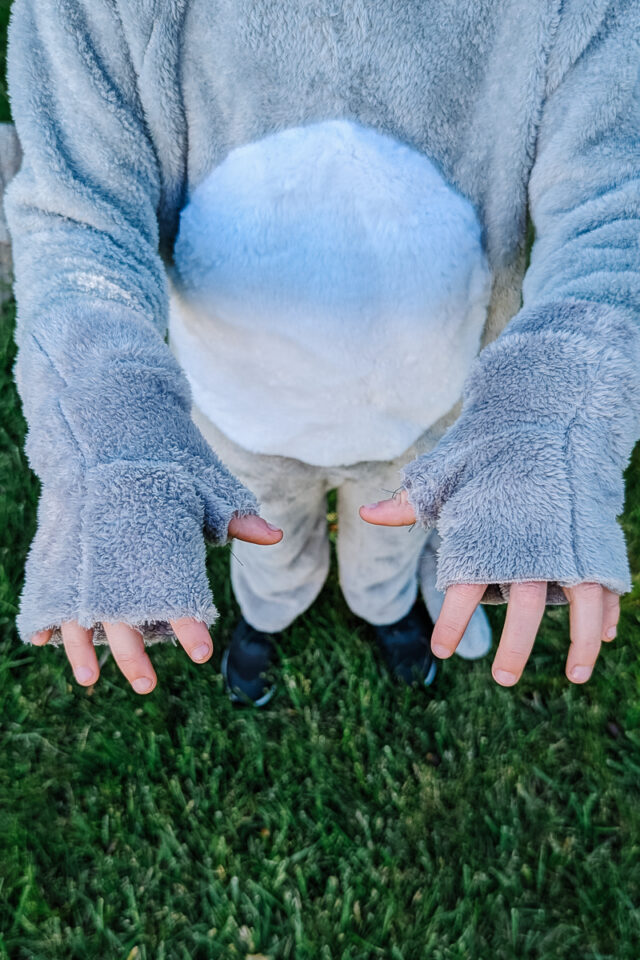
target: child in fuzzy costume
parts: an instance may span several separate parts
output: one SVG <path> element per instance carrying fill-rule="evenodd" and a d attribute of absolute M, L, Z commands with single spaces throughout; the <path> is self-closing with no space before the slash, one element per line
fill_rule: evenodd
<path fill-rule="evenodd" d="M 401 675 L 408 658 L 428 683 L 435 667 L 429 651 L 415 646 L 417 563 L 431 530 L 439 529 L 437 589 L 446 599 L 431 642 L 443 657 L 454 651 L 479 603 L 509 603 L 507 623 L 493 668 L 498 682 L 516 682 L 546 604 L 571 603 L 572 646 L 566 672 L 577 683 L 588 677 L 602 640 L 615 631 L 619 596 L 631 588 L 622 528 L 623 472 L 640 431 L 639 371 L 640 243 L 640 10 L 635 0 L 482 0 L 475 2 L 236 0 L 214 5 L 207 0 L 14 0 L 9 28 L 8 75 L 12 110 L 24 156 L 3 198 L 14 254 L 18 354 L 14 372 L 29 427 L 25 450 L 43 485 L 17 625 L 24 642 L 64 642 L 79 682 L 93 683 L 99 673 L 93 643 L 107 640 L 134 689 L 147 693 L 157 682 L 144 645 L 175 635 L 196 662 L 212 654 L 208 628 L 217 616 L 206 572 L 203 534 L 221 545 L 237 537 L 233 582 L 245 619 L 233 681 L 256 702 L 268 693 L 257 681 L 270 652 L 265 637 L 289 624 L 314 598 L 326 574 L 325 491 L 338 486 L 341 583 L 350 606 L 371 623 Z M 402 495 L 356 511 L 363 496 L 403 484 Z M 529 265 L 524 259 L 527 206 L 537 233 Z M 273 530 L 259 517 L 257 496 L 275 525 Z"/>

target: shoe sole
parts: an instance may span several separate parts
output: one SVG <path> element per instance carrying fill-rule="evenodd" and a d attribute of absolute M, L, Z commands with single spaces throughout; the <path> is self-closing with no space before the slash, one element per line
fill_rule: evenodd
<path fill-rule="evenodd" d="M 261 707 L 267 704 L 272 698 L 278 685 L 274 684 L 257 700 L 252 700 L 248 695 L 242 696 L 234 691 L 231 687 L 228 677 L 228 649 L 226 649 L 223 654 L 221 662 L 221 672 L 224 681 L 227 694 L 231 702 L 246 705 L 252 704 L 257 707 Z"/>
<path fill-rule="evenodd" d="M 434 682 L 438 668 L 438 662 L 434 656 L 430 664 L 426 674 L 422 680 L 419 679 L 419 675 L 416 668 L 413 668 L 412 679 L 409 680 L 402 674 L 385 664 L 386 671 L 394 679 L 398 682 L 409 686 L 415 688 L 422 686 L 426 687 L 430 686 Z"/>
<path fill-rule="evenodd" d="M 424 686 L 430 686 L 433 682 L 435 678 L 437 671 L 437 662 L 434 657 L 430 666 L 426 676 L 424 680 Z"/>

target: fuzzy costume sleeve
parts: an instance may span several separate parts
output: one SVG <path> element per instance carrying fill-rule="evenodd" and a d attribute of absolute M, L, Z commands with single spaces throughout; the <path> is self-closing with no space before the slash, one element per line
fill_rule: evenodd
<path fill-rule="evenodd" d="M 530 212 L 537 233 L 523 287 L 523 306 L 501 335 L 477 356 L 464 387 L 462 414 L 431 453 L 406 465 L 403 480 L 418 518 L 425 526 L 437 525 L 442 542 L 439 552 L 437 584 L 440 591 L 455 583 L 488 583 L 482 603 L 507 602 L 510 583 L 529 580 L 548 581 L 547 603 L 567 603 L 562 587 L 593 580 L 621 595 L 632 588 L 624 534 L 617 519 L 624 505 L 623 473 L 640 432 L 640 14 L 636 3 L 617 0 L 609 5 L 598 32 L 580 56 L 563 71 L 562 64 L 569 58 L 572 32 L 565 29 L 552 58 L 529 186 Z"/>
<path fill-rule="evenodd" d="M 215 456 L 192 420 L 190 386 L 164 339 L 168 321 L 168 291 L 165 271 L 158 250 L 159 169 L 137 94 L 136 77 L 114 4 L 108 0 L 14 0 L 9 27 L 8 76 L 12 112 L 23 151 L 23 164 L 5 193 L 4 206 L 13 245 L 18 349 L 14 373 L 28 427 L 24 451 L 41 484 L 37 529 L 27 559 L 17 627 L 25 643 L 35 632 L 72 619 L 95 629 L 94 640 L 103 642 L 102 621 L 124 621 L 139 628 L 146 642 L 170 635 L 168 620 L 190 615 L 210 625 L 217 616 L 206 572 L 204 533 L 215 543 L 226 543 L 231 515 L 257 512 L 257 502 Z"/>

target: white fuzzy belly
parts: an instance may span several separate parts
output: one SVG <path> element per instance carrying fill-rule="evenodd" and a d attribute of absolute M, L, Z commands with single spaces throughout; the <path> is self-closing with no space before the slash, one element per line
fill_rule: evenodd
<path fill-rule="evenodd" d="M 467 371 L 478 350 L 490 294 L 491 277 L 481 240 L 481 226 L 472 204 L 447 183 L 429 158 L 405 144 L 348 120 L 332 120 L 283 131 L 235 149 L 195 188 L 183 210 L 174 251 L 175 283 L 171 285 L 170 344 L 189 378 L 195 402 L 233 441 L 254 452 L 284 455 L 325 466 L 394 458 L 458 401 Z"/>

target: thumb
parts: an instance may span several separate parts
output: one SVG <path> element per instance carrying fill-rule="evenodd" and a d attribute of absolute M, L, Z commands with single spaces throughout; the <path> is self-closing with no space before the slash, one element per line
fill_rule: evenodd
<path fill-rule="evenodd" d="M 228 537 L 263 545 L 273 545 L 283 539 L 283 530 L 269 523 L 258 515 L 251 514 L 240 517 L 234 515 L 229 522 L 228 531 Z"/>
<path fill-rule="evenodd" d="M 204 507 L 204 517 L 203 521 L 205 534 L 219 544 L 223 544 L 233 538 L 259 544 L 271 545 L 280 541 L 283 536 L 282 530 L 270 524 L 258 515 L 259 504 L 254 494 L 236 477 L 223 467 L 222 471 L 215 464 L 198 472 L 195 478 L 196 486 L 203 499 Z"/>
<path fill-rule="evenodd" d="M 391 498 L 367 505 L 361 506 L 359 512 L 361 518 L 367 522 L 374 524 L 393 526 L 411 525 L 416 522 L 415 511 L 408 501 L 407 490 L 403 488 Z"/>

